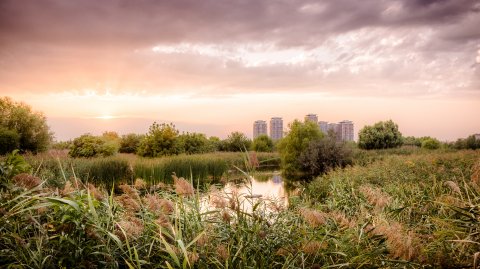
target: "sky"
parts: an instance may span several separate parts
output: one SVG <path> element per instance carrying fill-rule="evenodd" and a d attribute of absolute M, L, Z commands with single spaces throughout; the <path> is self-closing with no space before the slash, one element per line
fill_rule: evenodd
<path fill-rule="evenodd" d="M 233 131 L 240 131 L 251 137 L 254 120 L 268 120 L 272 117 L 283 117 L 285 130 L 288 123 L 311 113 L 317 114 L 320 120 L 332 122 L 351 119 L 355 125 L 355 132 L 378 121 L 393 119 L 405 136 L 432 136 L 444 141 L 451 141 L 480 131 L 480 0 L 316 0 L 101 0 L 64 1 L 60 0 L 0 0 L 0 94 L 28 104 L 35 110 L 44 113 L 57 140 L 67 140 L 87 133 L 100 134 L 105 131 L 145 133 L 153 122 L 173 122 L 180 131 L 199 132 L 224 138 Z"/>

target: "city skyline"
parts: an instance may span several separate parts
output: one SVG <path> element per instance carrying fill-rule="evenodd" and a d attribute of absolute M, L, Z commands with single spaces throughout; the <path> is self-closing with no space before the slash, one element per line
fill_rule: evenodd
<path fill-rule="evenodd" d="M 413 0 L 384 1 L 376 0 L 354 1 L 334 0 L 314 1 L 308 0 L 284 1 L 228 0 L 223 1 L 171 0 L 159 1 L 97 0 L 67 1 L 3 0 L 0 5 L 0 94 L 28 104 L 36 111 L 44 112 L 57 140 L 67 140 L 88 132 L 99 134 L 106 131 L 145 133 L 153 122 L 173 122 L 182 131 L 199 132 L 224 138 L 233 131 L 240 131 L 251 136 L 252 121 L 281 114 L 285 128 L 295 119 L 302 120 L 309 110 L 335 123 L 348 119 L 354 122 L 356 130 L 379 121 L 394 120 L 405 136 L 432 136 L 446 142 L 480 132 L 480 15 L 480 4 L 475 0 L 451 0 L 435 1 Z"/>

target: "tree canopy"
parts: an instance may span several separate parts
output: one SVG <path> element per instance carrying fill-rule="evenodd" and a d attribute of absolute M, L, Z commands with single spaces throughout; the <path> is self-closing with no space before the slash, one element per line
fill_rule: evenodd
<path fill-rule="evenodd" d="M 359 135 L 359 147 L 365 149 L 380 149 L 393 148 L 401 146 L 403 142 L 402 135 L 398 129 L 398 125 L 391 120 L 386 121 L 381 121 L 376 123 L 372 126 L 366 126 L 360 130 Z"/>
<path fill-rule="evenodd" d="M 0 98 L 0 154 L 4 154 L 5 152 L 10 150 L 12 145 L 14 145 L 24 152 L 30 152 L 37 153 L 47 150 L 53 136 L 48 127 L 45 116 L 39 112 L 35 112 L 26 104 L 19 102 L 15 102 L 11 99 L 7 97 Z M 9 141 L 14 144 L 9 144 Z"/>

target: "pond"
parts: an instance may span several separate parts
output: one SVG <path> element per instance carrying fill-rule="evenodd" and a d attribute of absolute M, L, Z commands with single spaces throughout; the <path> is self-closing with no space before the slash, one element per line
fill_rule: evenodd
<path fill-rule="evenodd" d="M 204 204 L 207 209 L 212 209 L 216 208 L 229 207 L 232 209 L 236 207 L 245 212 L 251 212 L 254 207 L 264 207 L 265 211 L 270 212 L 278 211 L 288 207 L 289 200 L 289 196 L 295 193 L 296 191 L 286 187 L 284 180 L 279 172 L 268 172 L 250 176 L 240 183 L 230 182 L 225 185 L 221 188 L 214 188 L 209 192 L 208 197 Z"/>

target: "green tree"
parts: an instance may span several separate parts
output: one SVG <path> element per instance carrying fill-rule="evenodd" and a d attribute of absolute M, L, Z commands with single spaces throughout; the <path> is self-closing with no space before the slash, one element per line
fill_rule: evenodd
<path fill-rule="evenodd" d="M 429 137 L 429 138 L 424 139 L 421 144 L 421 147 L 427 149 L 431 149 L 431 150 L 440 148 L 441 144 L 437 139 Z"/>
<path fill-rule="evenodd" d="M 161 124 L 154 122 L 150 127 L 148 132 L 142 140 L 138 148 L 137 154 L 141 156 L 148 157 L 156 157 L 168 155 L 173 155 L 181 153 L 181 145 L 178 136 L 179 132 L 172 123 L 168 124 L 163 123 Z"/>
<path fill-rule="evenodd" d="M 274 147 L 274 145 L 272 139 L 266 135 L 260 135 L 253 140 L 252 147 L 253 150 L 259 152 L 272 152 Z"/>
<path fill-rule="evenodd" d="M 237 131 L 230 133 L 230 135 L 226 138 L 228 139 L 223 140 L 222 150 L 224 151 L 237 152 L 241 151 L 245 151 L 249 149 L 251 145 L 251 140 L 242 133 Z"/>
<path fill-rule="evenodd" d="M 118 141 L 107 138 L 104 136 L 94 136 L 90 134 L 85 134 L 81 136 L 74 139 L 71 144 L 69 154 L 72 157 L 87 157 L 85 158 L 104 156 L 102 157 L 112 156 L 118 152 Z"/>
<path fill-rule="evenodd" d="M 33 112 L 29 106 L 23 103 L 14 102 L 9 97 L 0 98 L 0 128 L 16 132 L 18 135 L 18 148 L 22 151 L 27 151 L 37 153 L 46 150 L 51 142 L 53 137 L 47 124 L 45 116 L 39 112 Z M 0 149 L 0 151 L 6 151 L 1 149 Z M 6 135 L 11 135 L 11 133 Z"/>
<path fill-rule="evenodd" d="M 119 152 L 122 153 L 136 153 L 141 141 L 144 137 L 144 135 L 140 135 L 132 133 L 125 135 L 123 135 L 120 140 L 120 145 Z"/>
<path fill-rule="evenodd" d="M 208 148 L 209 146 L 209 152 L 221 151 L 221 146 L 222 142 L 220 138 L 215 136 L 212 136 L 208 138 L 209 143 Z"/>
<path fill-rule="evenodd" d="M 360 130 L 359 135 L 359 147 L 365 149 L 380 149 L 393 148 L 401 146 L 403 142 L 402 135 L 398 129 L 398 125 L 393 122 L 392 120 L 376 122 L 373 126 L 366 126 Z"/>
<path fill-rule="evenodd" d="M 299 158 L 303 151 L 305 151 L 311 142 L 321 139 L 323 135 L 317 124 L 309 121 L 303 123 L 298 120 L 294 120 L 289 126 L 290 131 L 288 133 L 277 145 L 280 154 L 282 167 L 284 173 L 287 177 L 294 178 L 304 175 L 302 165 Z"/>
<path fill-rule="evenodd" d="M 184 153 L 188 154 L 192 154 L 205 153 L 210 151 L 211 149 L 209 146 L 209 141 L 204 134 L 196 133 L 188 133 L 188 132 L 179 136 L 180 143 Z"/>
<path fill-rule="evenodd" d="M 10 130 L 5 128 L 0 128 L 0 155 L 3 155 L 11 152 L 14 150 L 19 148 L 19 144 L 20 138 L 19 134 L 14 130 Z"/>

